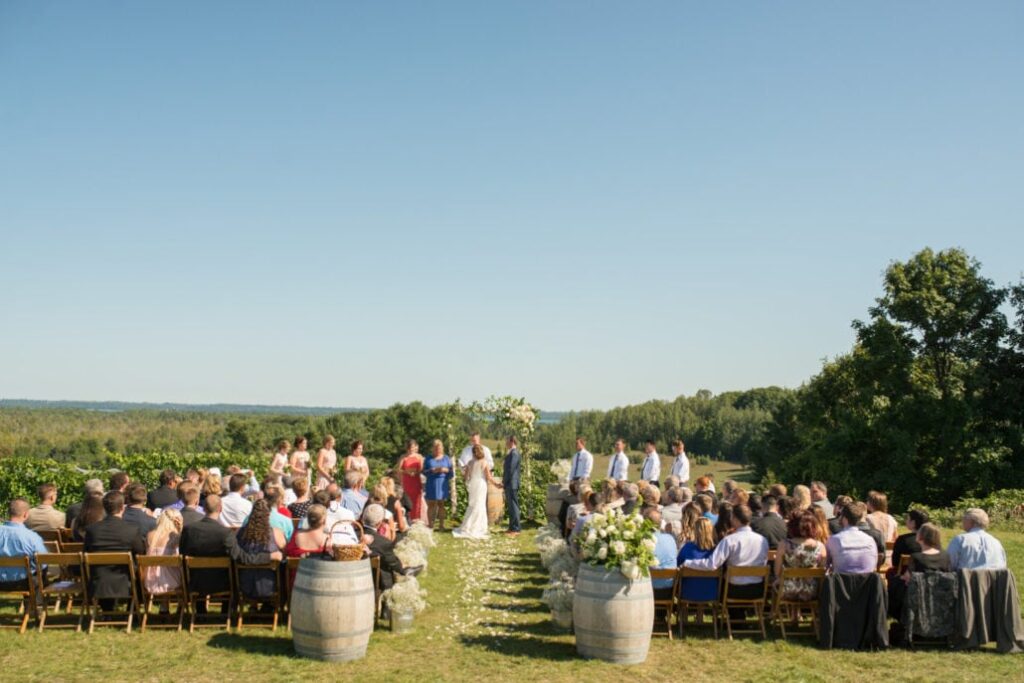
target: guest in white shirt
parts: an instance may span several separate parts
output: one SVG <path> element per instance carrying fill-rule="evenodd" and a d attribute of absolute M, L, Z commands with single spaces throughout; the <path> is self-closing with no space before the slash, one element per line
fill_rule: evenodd
<path fill-rule="evenodd" d="M 222 508 L 219 520 L 222 525 L 231 528 L 241 527 L 252 511 L 252 503 L 241 495 L 247 488 L 247 475 L 240 473 L 234 473 L 229 480 L 230 492 L 221 499 Z"/>
<path fill-rule="evenodd" d="M 577 437 L 576 442 L 577 451 L 571 460 L 570 481 L 588 480 L 590 478 L 593 464 L 593 455 L 585 449 L 586 442 L 583 437 Z"/>
<path fill-rule="evenodd" d="M 679 478 L 680 484 L 684 486 L 688 484 L 690 476 L 690 468 L 683 441 L 679 439 L 672 441 L 672 451 L 675 455 L 670 472 L 670 474 Z"/>
<path fill-rule="evenodd" d="M 650 482 L 655 487 L 660 487 L 660 457 L 656 450 L 656 443 L 652 440 L 648 440 L 645 444 L 645 451 L 647 455 L 642 467 L 640 479 Z"/>
<path fill-rule="evenodd" d="M 484 459 L 489 469 L 493 470 L 494 464 L 493 456 L 489 448 L 481 445 L 480 432 L 474 432 L 470 437 L 470 443 L 462 450 L 458 459 L 458 465 L 463 471 L 473 460 L 473 450 L 474 446 L 481 446 L 484 453 Z"/>
<path fill-rule="evenodd" d="M 628 479 L 628 469 L 629 463 L 628 458 L 625 453 L 625 442 L 621 439 L 617 439 L 614 445 L 615 451 L 610 460 L 608 470 L 607 478 L 617 481 L 623 481 Z"/>
<path fill-rule="evenodd" d="M 744 504 L 733 508 L 732 533 L 724 537 L 718 544 L 710 557 L 685 561 L 685 567 L 704 570 L 715 570 L 723 565 L 743 567 L 757 567 L 766 565 L 769 547 L 767 539 L 750 529 L 751 513 L 750 508 Z M 763 593 L 762 580 L 756 577 L 736 577 L 731 580 L 730 596 L 743 599 L 760 597 Z"/>

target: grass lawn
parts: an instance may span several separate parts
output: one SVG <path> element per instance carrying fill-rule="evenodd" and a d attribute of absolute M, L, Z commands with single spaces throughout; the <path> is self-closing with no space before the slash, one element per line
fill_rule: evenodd
<path fill-rule="evenodd" d="M 129 681 L 256 680 L 264 681 L 339 680 L 357 676 L 362 680 L 401 681 L 454 681 L 503 680 L 572 681 L 628 678 L 633 681 L 662 681 L 672 679 L 754 681 L 838 681 L 880 679 L 918 681 L 977 680 L 1024 680 L 1024 657 L 999 655 L 990 652 L 964 653 L 895 650 L 879 653 L 824 652 L 805 644 L 745 639 L 731 643 L 698 635 L 684 642 L 655 637 L 647 663 L 627 668 L 577 658 L 572 635 L 556 632 L 539 597 L 546 579 L 529 532 L 514 540 L 499 535 L 486 542 L 457 541 L 448 534 L 439 535 L 439 546 L 431 552 L 429 573 L 421 582 L 429 592 L 427 610 L 418 617 L 414 633 L 397 637 L 385 630 L 374 632 L 366 659 L 349 664 L 328 664 L 295 658 L 288 633 L 246 629 L 242 634 L 153 632 L 141 633 L 99 632 L 90 636 L 68 632 L 0 633 L 0 679 L 14 681 L 58 681 L 91 680 Z M 1024 576 L 1024 534 L 997 533 L 1007 547 L 1016 576 Z"/>
<path fill-rule="evenodd" d="M 715 485 L 720 490 L 723 482 L 732 478 L 744 488 L 748 489 L 752 486 L 750 482 L 751 474 L 746 467 L 740 464 L 718 460 L 712 460 L 706 465 L 696 464 L 691 458 L 690 467 L 690 487 L 698 477 L 711 473 L 714 478 Z M 610 455 L 599 455 L 595 454 L 591 480 L 598 481 L 604 478 L 608 470 Z M 636 481 L 640 474 L 644 455 L 640 453 L 631 453 L 631 460 L 628 471 L 630 481 Z M 661 468 L 661 480 L 664 481 L 671 469 L 674 456 L 660 454 Z M 635 458 L 640 458 L 639 462 L 632 462 Z"/>

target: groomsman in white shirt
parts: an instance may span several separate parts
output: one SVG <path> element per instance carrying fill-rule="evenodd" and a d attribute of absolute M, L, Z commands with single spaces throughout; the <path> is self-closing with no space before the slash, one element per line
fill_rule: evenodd
<path fill-rule="evenodd" d="M 648 481 L 656 488 L 660 488 L 660 457 L 656 450 L 656 443 L 652 440 L 647 440 L 645 446 L 646 458 L 642 466 L 640 479 Z"/>
<path fill-rule="evenodd" d="M 607 478 L 618 481 L 624 481 L 628 480 L 628 469 L 629 463 L 627 455 L 625 453 L 625 442 L 621 439 L 617 439 L 614 444 L 615 451 L 610 460 L 608 469 Z"/>
<path fill-rule="evenodd" d="M 462 450 L 458 460 L 458 466 L 463 472 L 473 459 L 473 447 L 477 445 L 481 445 L 481 438 L 479 432 L 474 432 L 470 437 L 470 443 Z M 494 464 L 493 456 L 491 450 L 486 446 L 482 446 L 484 453 L 484 458 L 487 466 L 493 470 Z"/>
<path fill-rule="evenodd" d="M 688 458 L 685 452 L 685 447 L 682 440 L 677 439 L 672 442 L 672 451 L 675 455 L 670 472 L 670 475 L 678 477 L 680 481 L 680 486 L 687 486 L 690 478 L 690 471 Z"/>
<path fill-rule="evenodd" d="M 571 461 L 570 481 L 590 480 L 593 463 L 593 455 L 585 449 L 586 443 L 585 438 L 578 436 L 575 443 L 577 450 Z"/>

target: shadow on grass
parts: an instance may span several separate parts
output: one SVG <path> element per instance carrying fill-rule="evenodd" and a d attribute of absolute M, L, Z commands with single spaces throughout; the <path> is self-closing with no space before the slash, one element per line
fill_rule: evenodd
<path fill-rule="evenodd" d="M 540 637 L 556 637 L 568 635 L 569 631 L 558 629 L 550 620 L 538 621 L 540 622 L 528 623 L 517 622 L 511 623 L 505 623 L 496 621 L 482 622 L 478 625 L 485 628 L 503 629 Z"/>
<path fill-rule="evenodd" d="M 504 583 L 516 585 L 521 585 L 544 586 L 549 582 L 540 576 L 538 576 L 510 578 L 506 578 L 492 577 L 490 580 L 497 583 Z"/>
<path fill-rule="evenodd" d="M 543 588 L 539 586 L 525 586 L 515 590 L 508 589 L 504 590 L 486 589 L 483 591 L 493 595 L 504 596 L 521 600 L 534 600 L 539 601 L 543 593 Z"/>
<path fill-rule="evenodd" d="M 213 648 L 238 651 L 275 657 L 283 657 L 297 658 L 290 638 L 278 637 L 271 635 L 265 635 L 229 633 L 217 633 L 208 640 L 207 646 Z"/>
<path fill-rule="evenodd" d="M 530 604 L 513 603 L 503 603 L 487 601 L 482 603 L 482 606 L 488 609 L 500 611 L 507 611 L 516 613 L 545 612 L 550 610 L 543 604 L 538 602 Z"/>
<path fill-rule="evenodd" d="M 510 636 L 499 638 L 492 636 L 471 636 L 465 635 L 460 637 L 460 642 L 466 647 L 479 647 L 489 651 L 508 656 L 521 656 L 533 659 L 543 659 L 551 661 L 569 661 L 577 658 L 573 643 L 553 641 L 530 637 Z"/>

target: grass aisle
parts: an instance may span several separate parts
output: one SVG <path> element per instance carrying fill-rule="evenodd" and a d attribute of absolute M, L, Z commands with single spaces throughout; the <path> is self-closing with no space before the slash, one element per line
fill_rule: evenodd
<path fill-rule="evenodd" d="M 396 637 L 383 627 L 373 633 L 366 659 L 349 664 L 327 664 L 294 657 L 289 632 L 247 628 L 243 633 L 146 633 L 98 632 L 91 636 L 66 632 L 31 633 L 21 636 L 9 631 L 0 632 L 0 681 L 187 681 L 209 678 L 218 681 L 293 681 L 358 679 L 388 681 L 565 681 L 600 680 L 661 681 L 672 680 L 789 681 L 906 680 L 910 681 L 993 680 L 1024 681 L 1024 657 L 984 653 L 912 652 L 897 649 L 881 653 L 822 652 L 814 647 L 771 639 L 767 642 L 747 639 L 732 642 L 699 636 L 683 641 L 654 637 L 648 661 L 639 666 L 621 667 L 577 658 L 572 635 L 556 631 L 540 598 L 546 579 L 533 543 L 534 531 L 513 538 L 497 535 L 483 542 L 457 541 L 448 534 L 437 534 L 438 545 L 431 553 L 428 575 L 420 581 L 428 593 L 426 611 L 417 617 L 414 633 Z M 1024 538 L 1019 534 L 1001 534 L 1018 577 L 1024 572 Z"/>

